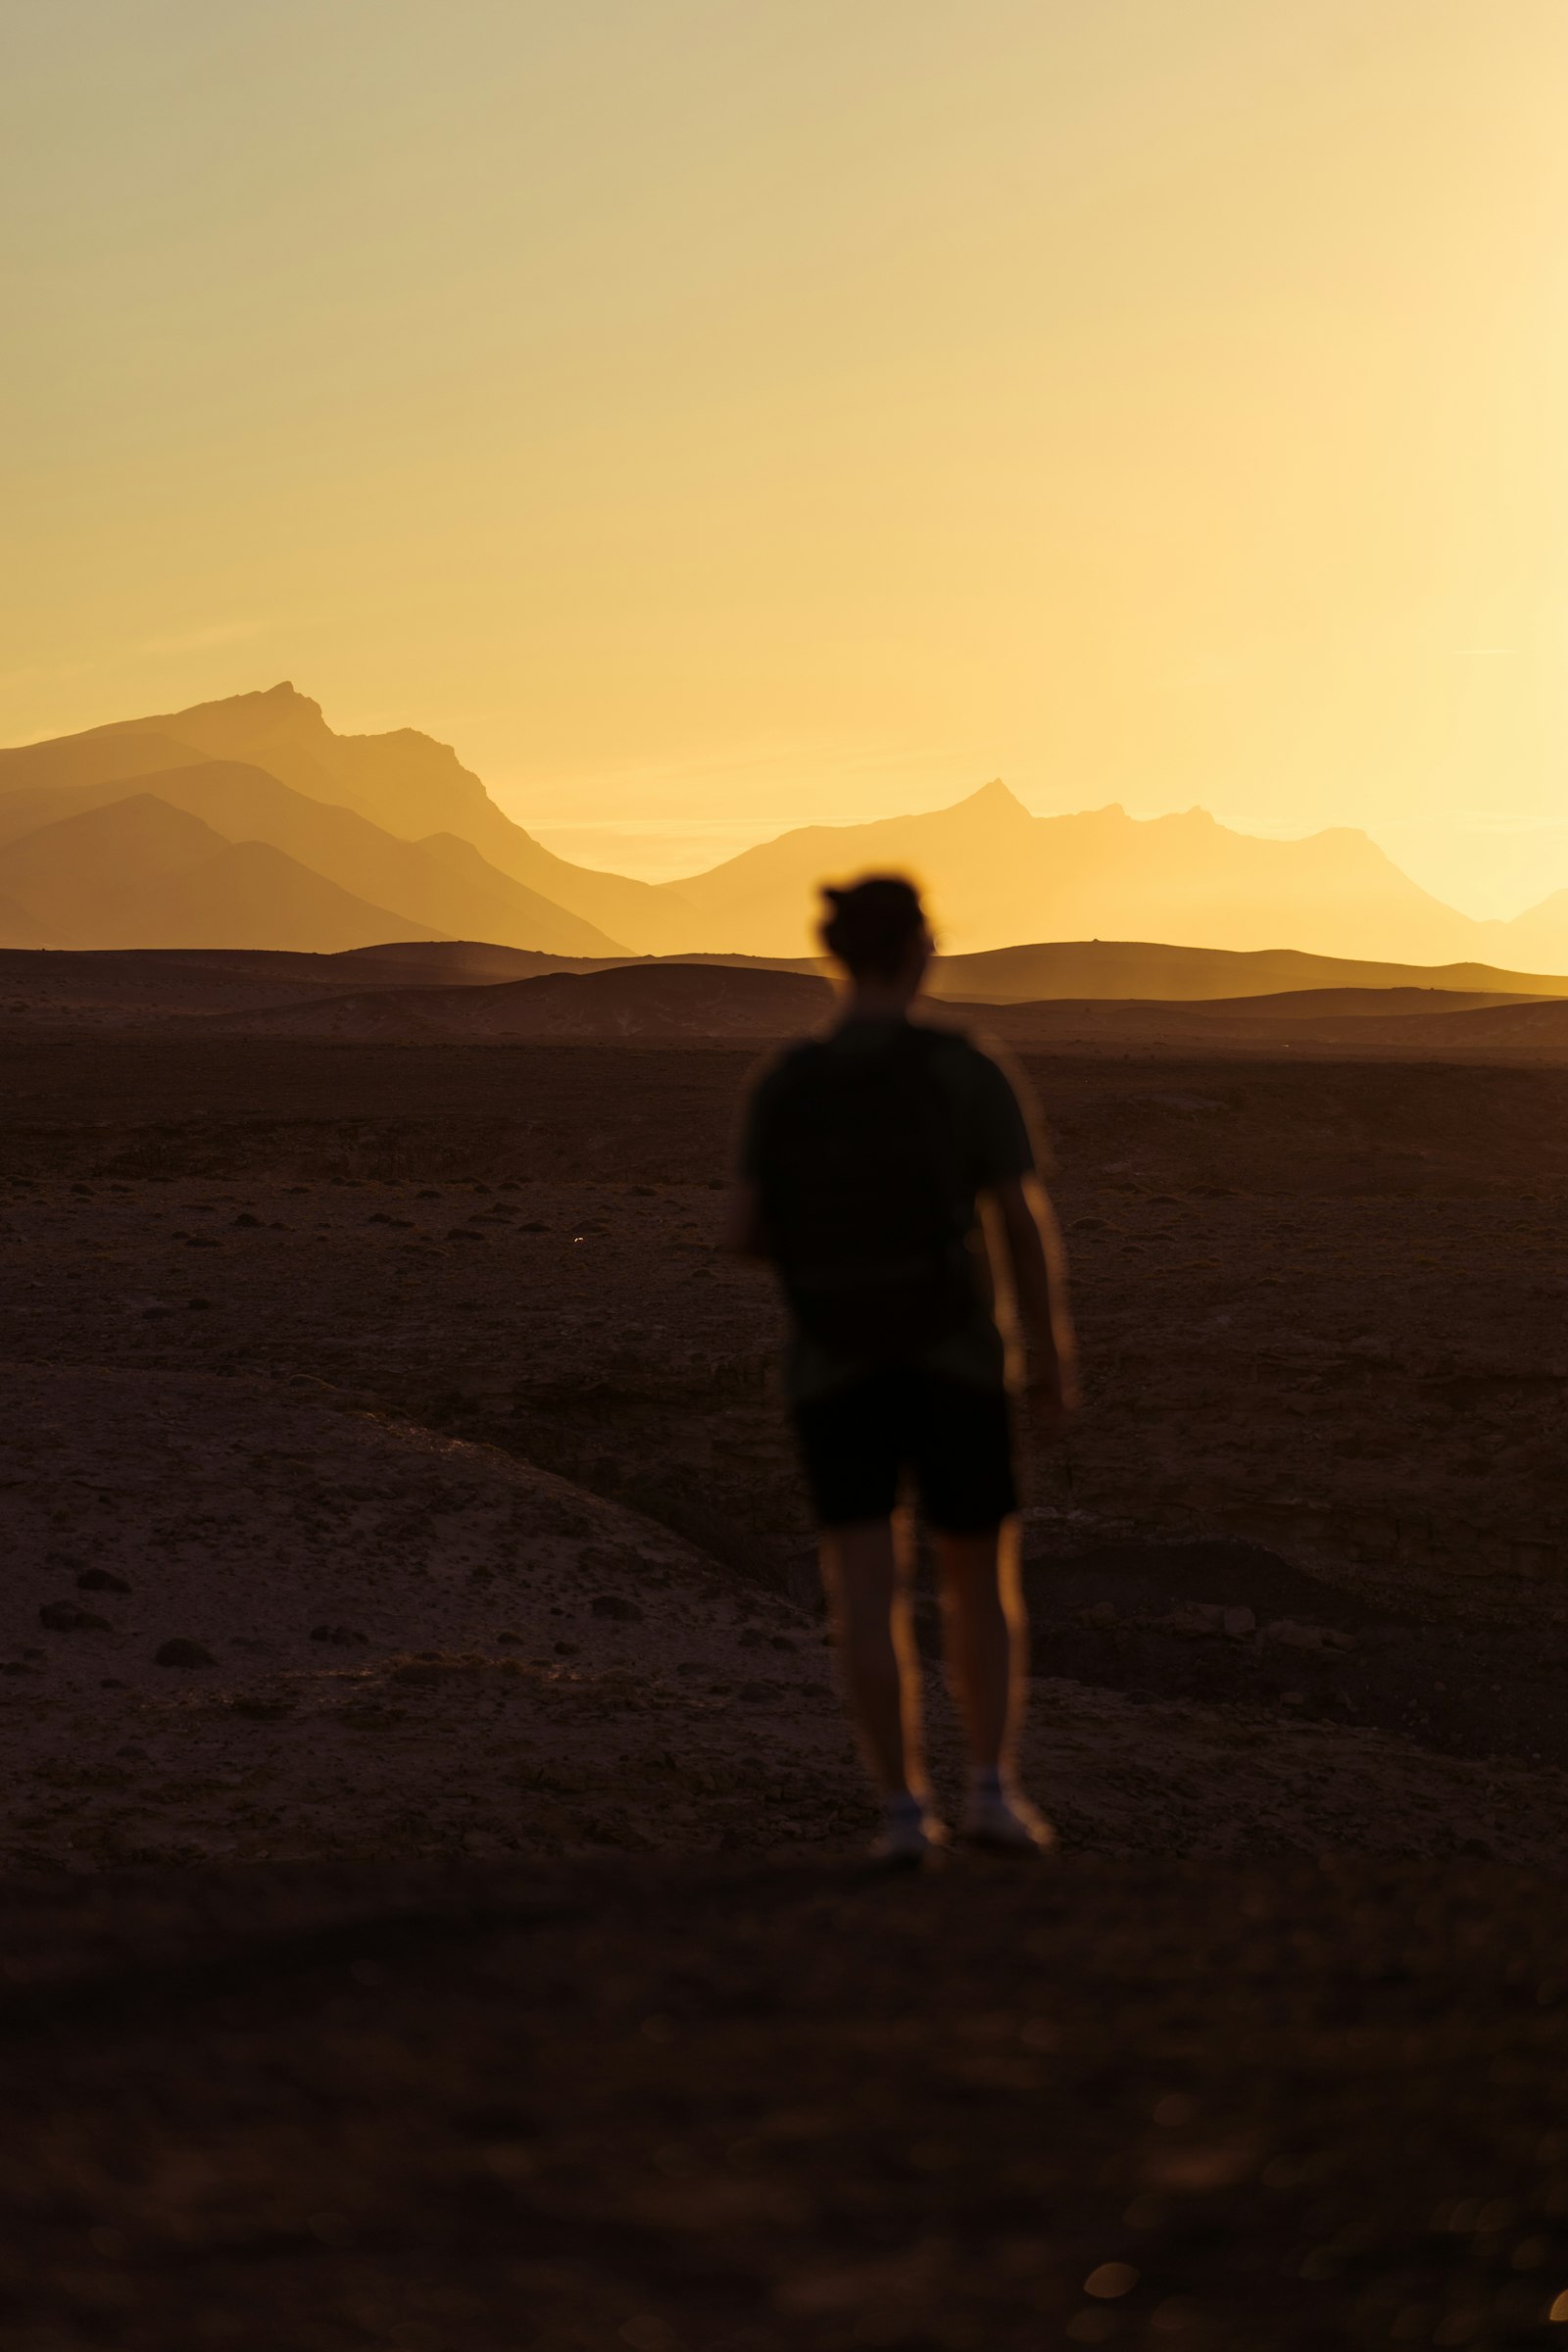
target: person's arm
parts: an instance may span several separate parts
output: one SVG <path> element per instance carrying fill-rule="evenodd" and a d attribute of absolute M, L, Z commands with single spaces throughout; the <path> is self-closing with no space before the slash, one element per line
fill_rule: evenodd
<path fill-rule="evenodd" d="M 1031 1174 L 999 1180 L 991 1189 L 1009 1260 L 1015 1298 L 1028 1348 L 1028 1393 L 1036 1423 L 1043 1436 L 1054 1435 L 1078 1402 L 1075 1339 L 1066 1296 L 1064 1259 L 1054 1212 L 1039 1179 Z"/>
<path fill-rule="evenodd" d="M 722 1247 L 731 1253 L 750 1258 L 765 1258 L 767 1254 L 761 1205 L 760 1190 L 757 1183 L 743 1178 L 733 1187 L 725 1222 Z"/>

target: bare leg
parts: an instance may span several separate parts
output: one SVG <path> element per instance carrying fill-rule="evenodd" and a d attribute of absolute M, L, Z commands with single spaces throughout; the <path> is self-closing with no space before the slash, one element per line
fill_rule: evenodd
<path fill-rule="evenodd" d="M 966 1732 L 971 1765 L 980 1772 L 1009 1769 L 1023 1714 L 1027 1620 L 1018 1578 L 1016 1522 L 1010 1519 L 997 1529 L 976 1534 L 939 1534 L 934 1538 L 940 1570 L 948 1670 Z"/>
<path fill-rule="evenodd" d="M 886 1797 L 925 1793 L 920 1713 L 920 1678 L 909 1613 L 906 1531 L 901 1519 L 885 1519 L 826 1532 L 821 1544 L 822 1573 L 834 1618 L 848 1700 L 880 1791 Z"/>

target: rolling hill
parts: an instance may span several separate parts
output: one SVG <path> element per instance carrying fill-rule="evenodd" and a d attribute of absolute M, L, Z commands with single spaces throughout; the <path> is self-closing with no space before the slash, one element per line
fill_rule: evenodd
<path fill-rule="evenodd" d="M 1402 990 L 1423 988 L 1493 997 L 1568 997 L 1568 979 L 1471 962 L 1428 965 L 1331 957 L 1288 950 L 1250 953 L 1134 941 L 1081 940 L 1031 945 L 936 958 L 929 987 L 935 996 L 1000 1004 L 1056 999 L 1200 1001 L 1269 995 L 1314 989 Z"/>
<path fill-rule="evenodd" d="M 491 985 L 382 989 L 291 1004 L 276 1010 L 218 1015 L 212 1025 L 257 1035 L 368 1040 L 435 1036 L 475 1040 L 523 1039 L 701 1038 L 760 1041 L 800 1034 L 821 1024 L 833 1006 L 833 991 L 823 978 L 753 968 L 659 962 L 608 968 L 584 974 L 561 973 Z"/>

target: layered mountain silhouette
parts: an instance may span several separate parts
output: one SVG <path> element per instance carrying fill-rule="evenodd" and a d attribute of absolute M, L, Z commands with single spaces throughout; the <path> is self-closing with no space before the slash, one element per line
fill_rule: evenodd
<path fill-rule="evenodd" d="M 1201 810 L 1141 822 L 1116 807 L 1071 816 L 1034 817 L 1001 782 L 943 811 L 845 828 L 814 827 L 788 834 L 679 885 L 716 944 L 777 954 L 798 950 L 812 883 L 864 870 L 914 870 L 929 886 L 944 944 L 959 954 L 1030 940 L 1152 940 L 1248 951 L 1289 946 L 1323 954 L 1426 962 L 1475 954 L 1480 927 L 1420 890 L 1364 834 L 1341 828 L 1295 841 L 1266 840 L 1231 832 Z"/>
<path fill-rule="evenodd" d="M 1140 821 L 1115 807 L 1070 816 L 1035 817 L 998 781 L 943 810 L 869 824 L 797 829 L 698 875 L 658 886 L 574 865 L 553 855 L 505 814 L 452 750 L 412 729 L 360 737 L 335 734 L 317 704 L 285 685 L 0 753 L 0 946 L 264 948 L 331 951 L 448 938 L 572 957 L 727 954 L 784 959 L 808 954 L 816 883 L 870 870 L 910 870 L 927 886 L 945 950 L 963 956 L 1042 943 L 1159 942 L 1180 950 L 1281 951 L 1421 965 L 1478 960 L 1548 970 L 1568 964 L 1568 890 L 1508 923 L 1474 922 L 1419 889 L 1363 833 L 1342 828 L 1288 842 L 1231 832 L 1202 810 Z"/>

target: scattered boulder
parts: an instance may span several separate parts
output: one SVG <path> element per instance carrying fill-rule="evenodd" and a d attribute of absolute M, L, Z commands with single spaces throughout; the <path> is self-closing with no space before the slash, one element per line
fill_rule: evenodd
<path fill-rule="evenodd" d="M 164 1667 L 189 1669 L 212 1667 L 216 1662 L 212 1654 L 201 1642 L 185 1638 L 172 1638 L 162 1644 L 154 1654 L 154 1662 Z"/>
<path fill-rule="evenodd" d="M 623 1622 L 643 1622 L 645 1612 L 638 1604 L 618 1594 L 608 1593 L 595 1596 L 590 1604 L 593 1616 Z"/>
<path fill-rule="evenodd" d="M 129 1593 L 133 1589 L 128 1581 L 106 1569 L 99 1567 L 91 1567 L 82 1571 L 75 1579 L 78 1590 Z"/>
<path fill-rule="evenodd" d="M 107 1619 L 70 1600 L 43 1604 L 38 1611 L 38 1622 L 48 1630 L 66 1632 L 114 1630 Z"/>

